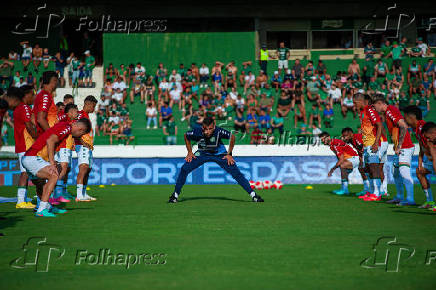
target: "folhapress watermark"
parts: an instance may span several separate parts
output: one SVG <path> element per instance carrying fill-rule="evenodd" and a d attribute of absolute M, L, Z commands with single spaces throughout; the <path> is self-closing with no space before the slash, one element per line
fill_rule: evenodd
<path fill-rule="evenodd" d="M 23 254 L 19 257 L 13 259 L 10 263 L 11 269 L 32 269 L 37 272 L 48 272 L 51 265 L 58 263 L 62 258 L 62 262 L 77 266 L 120 266 L 127 270 L 134 266 L 143 265 L 143 266 L 164 265 L 167 263 L 167 254 L 161 252 L 145 251 L 141 251 L 140 253 L 124 252 L 115 251 L 108 248 L 101 248 L 94 251 L 92 250 L 81 249 L 70 251 L 70 256 L 66 255 L 66 249 L 60 245 L 48 243 L 46 237 L 31 237 L 22 245 Z"/>
<path fill-rule="evenodd" d="M 400 265 L 405 265 L 409 261 L 413 259 L 417 259 L 416 250 L 413 246 L 403 243 L 398 243 L 396 237 L 391 236 L 389 237 L 380 237 L 372 247 L 373 253 L 371 256 L 366 258 L 360 263 L 361 267 L 368 269 L 379 268 L 383 269 L 387 272 L 400 272 Z M 427 249 L 425 252 L 424 265 L 428 266 L 432 264 L 436 264 L 436 250 L 431 250 Z"/>
<path fill-rule="evenodd" d="M 120 253 L 114 253 L 109 249 L 103 248 L 95 252 L 90 251 L 86 250 L 77 250 L 76 254 L 75 265 L 79 266 L 84 265 L 96 266 L 97 265 L 101 266 L 114 265 L 123 266 L 128 270 L 131 266 L 138 265 L 163 265 L 167 263 L 166 259 L 167 255 L 163 253 Z"/>
<path fill-rule="evenodd" d="M 130 33 L 153 32 L 165 32 L 167 29 L 167 20 L 163 19 L 118 19 L 114 18 L 110 15 L 102 15 L 97 19 L 93 19 L 87 16 L 81 17 L 78 25 L 75 31 L 86 31 L 113 32 L 130 34 Z"/>

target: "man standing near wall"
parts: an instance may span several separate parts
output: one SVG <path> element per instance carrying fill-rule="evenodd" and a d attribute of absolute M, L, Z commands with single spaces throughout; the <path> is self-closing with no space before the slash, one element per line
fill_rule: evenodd
<path fill-rule="evenodd" d="M 264 44 L 263 44 L 261 49 L 260 50 L 260 67 L 263 72 L 267 75 L 267 63 L 269 55 L 268 54 L 267 46 Z"/>
<path fill-rule="evenodd" d="M 281 70 L 283 69 L 287 70 L 288 68 L 288 58 L 290 53 L 288 48 L 285 47 L 285 43 L 284 42 L 280 42 L 279 47 L 277 50 L 278 56 L 278 71 L 280 76 L 281 74 Z"/>

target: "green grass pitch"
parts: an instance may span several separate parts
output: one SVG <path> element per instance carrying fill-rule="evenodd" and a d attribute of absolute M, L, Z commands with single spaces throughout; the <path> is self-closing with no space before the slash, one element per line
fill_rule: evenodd
<path fill-rule="evenodd" d="M 107 186 L 103 189 L 93 185 L 89 193 L 100 200 L 92 203 L 72 203 L 67 205 L 68 213 L 53 219 L 34 217 L 30 210 L 16 210 L 14 204 L 0 204 L 0 246 L 0 289 L 28 289 L 38 287 L 42 289 L 321 289 L 430 289 L 434 289 L 436 273 L 436 213 L 416 208 L 402 208 L 382 203 L 366 203 L 354 197 L 336 196 L 329 192 L 339 185 L 313 185 L 313 190 L 306 190 L 303 185 L 287 185 L 281 190 L 259 190 L 266 203 L 252 203 L 245 192 L 236 185 L 187 185 L 178 204 L 166 204 L 173 186 Z M 65 250 L 61 259 L 55 254 L 50 259 L 48 272 L 36 272 L 31 263 L 20 269 L 10 267 L 11 260 L 25 256 L 22 247 L 29 237 L 47 237 L 47 242 Z M 374 254 L 373 247 L 377 239 L 386 236 L 397 237 L 397 243 L 404 244 L 406 248 L 415 250 L 414 255 L 408 259 L 410 252 L 402 252 L 397 272 L 388 272 L 383 264 L 371 269 L 362 267 L 361 262 Z M 99 253 L 100 249 L 109 249 L 111 253 L 120 254 L 119 264 L 91 265 L 95 256 L 86 262 L 86 255 Z M 394 264 L 399 247 L 392 246 L 388 260 L 390 270 Z M 0 196 L 15 196 L 15 187 L 0 187 Z M 129 254 L 143 262 L 127 266 L 123 259 Z M 422 190 L 416 185 L 416 200 L 419 204 L 425 199 Z M 155 260 L 149 255 L 138 256 L 140 254 L 163 253 Z M 432 249 L 435 258 L 426 266 Z M 85 256 L 77 265 L 78 251 Z M 351 191 L 359 191 L 362 187 L 354 184 Z M 382 255 L 387 247 L 376 248 Z M 163 264 L 151 265 L 149 261 L 157 261 Z M 393 192 L 394 186 L 388 187 Z"/>

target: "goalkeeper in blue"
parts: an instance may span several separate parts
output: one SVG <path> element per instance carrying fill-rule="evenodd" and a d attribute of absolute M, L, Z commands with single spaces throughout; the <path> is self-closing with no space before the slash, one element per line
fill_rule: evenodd
<path fill-rule="evenodd" d="M 207 162 L 214 162 L 231 175 L 238 183 L 250 196 L 253 202 L 263 202 L 263 199 L 253 191 L 248 181 L 239 170 L 232 156 L 232 152 L 235 144 L 235 136 L 230 132 L 215 125 L 215 120 L 210 117 L 206 117 L 203 121 L 202 126 L 197 126 L 192 130 L 185 133 L 184 137 L 186 146 L 188 153 L 185 159 L 185 163 L 182 167 L 176 182 L 174 193 L 169 197 L 169 203 L 176 203 L 181 193 L 181 190 L 186 181 L 188 174 Z M 194 154 L 192 151 L 191 141 L 195 141 L 198 145 L 198 149 Z M 224 139 L 230 139 L 229 150 L 227 151 L 222 141 Z"/>

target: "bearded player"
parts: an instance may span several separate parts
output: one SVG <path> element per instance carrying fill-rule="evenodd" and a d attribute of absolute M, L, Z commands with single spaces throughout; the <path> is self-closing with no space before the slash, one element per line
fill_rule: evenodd
<path fill-rule="evenodd" d="M 213 162 L 217 164 L 234 178 L 238 183 L 250 196 L 253 202 L 263 202 L 263 199 L 253 191 L 248 181 L 240 171 L 235 162 L 232 156 L 232 152 L 235 144 L 235 136 L 228 131 L 215 125 L 215 120 L 211 117 L 205 117 L 201 127 L 197 127 L 192 130 L 185 133 L 184 137 L 186 146 L 188 153 L 185 159 L 185 163 L 182 167 L 176 182 L 174 193 L 170 197 L 168 203 L 176 203 L 181 193 L 181 190 L 186 181 L 188 174 L 205 163 L 208 162 Z M 192 150 L 191 140 L 198 143 L 198 151 L 193 154 Z M 230 139 L 229 151 L 227 151 L 222 141 L 224 139 Z"/>

